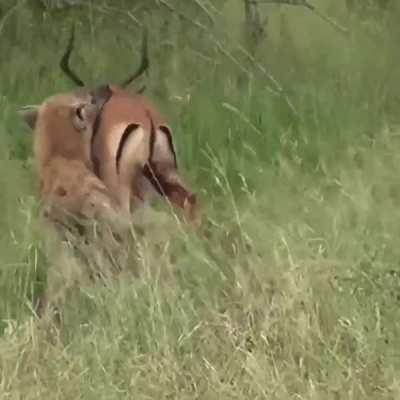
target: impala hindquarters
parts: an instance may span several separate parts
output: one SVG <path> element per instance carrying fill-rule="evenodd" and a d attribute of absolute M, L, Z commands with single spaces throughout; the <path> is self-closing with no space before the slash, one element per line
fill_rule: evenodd
<path fill-rule="evenodd" d="M 147 34 L 145 30 L 142 43 L 142 59 L 137 71 L 119 85 L 110 85 L 112 95 L 105 105 L 96 122 L 92 140 L 92 156 L 94 171 L 112 192 L 116 194 L 122 207 L 127 211 L 131 211 L 136 207 L 151 201 L 157 194 L 167 199 L 173 204 L 189 212 L 189 216 L 193 217 L 197 207 L 195 194 L 190 190 L 178 171 L 177 158 L 172 136 L 172 131 L 165 119 L 145 96 L 138 94 L 133 95 L 126 91 L 125 87 L 145 72 L 149 65 L 147 50 Z M 73 48 L 74 32 L 72 32 L 68 46 L 60 64 L 63 71 L 77 86 L 84 86 L 83 82 L 69 66 L 69 58 Z"/>

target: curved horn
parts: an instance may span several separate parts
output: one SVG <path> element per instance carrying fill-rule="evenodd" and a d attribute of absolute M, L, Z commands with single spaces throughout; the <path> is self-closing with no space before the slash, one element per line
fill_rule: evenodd
<path fill-rule="evenodd" d="M 70 55 L 73 49 L 74 39 L 75 33 L 74 26 L 72 26 L 71 31 L 71 33 L 68 45 L 66 51 L 61 60 L 59 65 L 61 69 L 76 85 L 81 86 L 85 86 L 84 82 L 77 76 L 77 74 L 72 71 L 69 65 L 69 61 Z"/>
<path fill-rule="evenodd" d="M 134 73 L 121 83 L 121 87 L 125 87 L 145 72 L 149 67 L 148 48 L 148 43 L 147 45 L 148 37 L 147 30 L 145 27 L 143 30 L 142 46 L 141 51 L 141 62 L 136 72 Z"/>

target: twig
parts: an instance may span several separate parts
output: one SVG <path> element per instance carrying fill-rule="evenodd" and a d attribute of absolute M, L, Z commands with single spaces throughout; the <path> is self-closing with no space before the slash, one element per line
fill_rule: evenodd
<path fill-rule="evenodd" d="M 214 18 L 207 8 L 201 1 L 202 0 L 194 0 L 194 1 L 199 8 L 205 13 L 213 25 L 215 22 Z"/>
<path fill-rule="evenodd" d="M 222 17 L 224 16 L 222 12 L 212 3 L 213 0 L 207 2 L 209 7 L 210 7 L 210 9 L 215 13 L 213 14 L 220 16 L 218 17 Z"/>
<path fill-rule="evenodd" d="M 191 48 L 187 49 L 194 54 L 196 56 L 211 64 L 217 65 L 217 63 L 214 58 L 208 56 L 195 49 Z"/>
<path fill-rule="evenodd" d="M 165 0 L 157 0 L 157 3 L 161 4 L 163 6 L 169 11 L 174 14 L 175 14 L 181 19 L 193 24 L 202 30 L 206 32 L 208 32 L 208 28 L 204 25 L 196 20 L 193 20 L 182 13 L 178 11 Z"/>
<path fill-rule="evenodd" d="M 178 11 L 165 0 L 158 0 L 158 3 L 162 5 L 181 19 L 187 21 L 200 29 L 209 35 L 211 41 L 217 46 L 218 50 L 228 58 L 239 68 L 248 75 L 250 75 L 250 71 L 239 62 L 223 45 L 223 44 L 210 34 L 209 29 L 204 25 L 197 21 L 194 21 L 182 13 Z M 284 99 L 290 110 L 295 115 L 298 119 L 300 116 L 298 112 L 287 94 L 279 83 L 270 72 L 268 72 L 264 66 L 259 63 L 242 47 L 238 46 L 239 50 L 246 55 L 251 62 L 264 74 L 273 85 L 275 89 L 268 88 L 273 92 L 278 94 Z"/>
<path fill-rule="evenodd" d="M 247 74 L 250 74 L 250 71 L 243 66 L 235 57 L 226 50 L 222 44 L 209 33 L 209 29 L 201 23 L 188 17 L 182 13 L 178 11 L 173 7 L 165 0 L 158 0 L 158 2 L 165 7 L 172 13 L 176 14 L 180 19 L 188 22 L 194 25 L 204 32 L 209 34 L 210 40 L 216 45 L 220 52 L 232 61 L 240 69 Z"/>
<path fill-rule="evenodd" d="M 126 15 L 136 24 L 140 27 L 142 27 L 143 23 L 138 20 L 134 15 L 134 11 L 135 12 L 142 7 L 138 6 L 134 8 L 136 9 L 129 11 L 122 10 L 120 9 L 115 7 L 105 5 L 101 6 L 91 6 L 95 9 L 101 12 L 105 13 L 110 12 L 114 12 Z"/>
<path fill-rule="evenodd" d="M 348 35 L 349 34 L 349 30 L 341 25 L 336 21 L 334 19 L 318 10 L 315 6 L 311 4 L 306 0 L 248 0 L 252 3 L 275 4 L 298 6 L 305 7 L 311 11 L 326 22 L 333 26 L 337 30 L 343 34 Z"/>
<path fill-rule="evenodd" d="M 228 103 L 225 102 L 221 104 L 224 108 L 239 116 L 239 118 L 251 127 L 258 135 L 263 136 L 263 134 L 250 120 L 245 114 L 238 109 L 232 105 Z"/>
<path fill-rule="evenodd" d="M 289 108 L 295 116 L 299 118 L 300 115 L 292 102 L 283 88 L 273 75 L 269 72 L 267 70 L 263 65 L 256 61 L 254 57 L 245 49 L 241 46 L 238 46 L 239 50 L 248 57 L 248 58 L 267 78 L 273 85 L 275 89 L 269 88 L 273 93 L 278 94 L 285 100 Z"/>
<path fill-rule="evenodd" d="M 2 17 L 0 21 L 0 35 L 2 31 L 7 20 L 18 8 L 23 2 L 18 2 L 5 13 Z"/>

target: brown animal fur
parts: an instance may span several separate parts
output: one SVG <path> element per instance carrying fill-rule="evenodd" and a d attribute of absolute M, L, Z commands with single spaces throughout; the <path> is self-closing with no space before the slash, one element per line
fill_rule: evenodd
<path fill-rule="evenodd" d="M 115 194 L 124 210 L 128 211 L 149 201 L 157 194 L 167 198 L 175 205 L 189 211 L 189 216 L 193 218 L 196 207 L 196 195 L 189 190 L 178 172 L 175 151 L 172 139 L 172 133 L 166 121 L 146 98 L 140 95 L 132 95 L 123 89 L 146 70 L 149 64 L 147 53 L 147 32 L 145 28 L 142 45 L 142 60 L 137 71 L 127 79 L 119 86 L 110 86 L 112 90 L 112 96 L 106 104 L 96 123 L 94 135 L 92 142 L 92 157 L 95 172 L 105 183 L 108 188 Z M 84 82 L 71 69 L 69 65 L 69 58 L 73 48 L 74 36 L 74 29 L 72 29 L 69 43 L 66 51 L 61 60 L 60 65 L 64 73 L 78 86 L 84 86 Z"/>
<path fill-rule="evenodd" d="M 174 204 L 181 208 L 191 210 L 195 204 L 195 195 L 188 190 L 186 185 L 178 172 L 175 151 L 172 140 L 172 133 L 166 121 L 148 99 L 140 95 L 132 95 L 117 86 L 112 86 L 113 95 L 105 105 L 102 113 L 99 128 L 94 137 L 92 149 L 94 164 L 98 166 L 96 173 L 113 192 L 118 193 L 121 204 L 127 210 L 131 209 L 132 203 L 134 207 L 150 200 L 158 193 L 166 197 Z M 133 134 L 122 146 L 121 151 L 120 170 L 117 172 L 116 163 L 117 153 L 126 127 L 131 125 L 138 126 Z M 131 163 L 140 160 L 142 166 L 142 171 L 137 171 Z M 140 135 L 139 139 L 136 135 Z"/>

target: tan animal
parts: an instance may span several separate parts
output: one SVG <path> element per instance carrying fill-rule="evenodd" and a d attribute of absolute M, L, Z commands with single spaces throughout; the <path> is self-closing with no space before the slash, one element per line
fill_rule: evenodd
<path fill-rule="evenodd" d="M 71 227 L 81 227 L 82 216 L 87 221 L 92 222 L 97 219 L 107 222 L 111 227 L 113 231 L 126 227 L 125 222 L 130 220 L 123 217 L 117 202 L 104 184 L 93 172 L 93 166 L 91 158 L 91 144 L 94 125 L 105 103 L 112 95 L 111 89 L 107 86 L 103 86 L 90 90 L 82 90 L 52 96 L 37 106 L 27 106 L 20 108 L 18 112 L 34 131 L 34 154 L 36 166 L 40 182 L 40 192 L 47 218 L 58 231 L 63 239 L 67 238 Z M 41 296 L 36 307 L 37 316 L 42 317 L 50 298 L 55 297 L 50 294 L 53 289 L 51 284 Z M 62 245 L 58 250 L 58 265 L 66 250 Z M 52 268 L 54 278 L 56 269 Z"/>
<path fill-rule="evenodd" d="M 65 214 L 92 219 L 99 217 L 114 223 L 117 215 L 117 205 L 110 192 L 104 184 L 93 172 L 93 166 L 91 158 L 91 143 L 94 124 L 104 105 L 112 94 L 111 89 L 107 86 L 101 86 L 91 91 L 82 89 L 74 92 L 60 94 L 50 97 L 38 106 L 27 106 L 20 108 L 18 112 L 34 131 L 34 155 L 40 182 L 40 192 L 43 202 L 50 211 L 50 217 L 60 216 Z"/>
<path fill-rule="evenodd" d="M 171 203 L 187 211 L 190 217 L 194 217 L 196 206 L 196 196 L 187 186 L 178 171 L 177 159 L 172 137 L 172 132 L 166 120 L 149 100 L 140 94 L 132 95 L 123 89 L 143 73 L 148 67 L 149 63 L 147 53 L 147 35 L 144 31 L 142 46 L 142 59 L 138 70 L 120 85 L 110 85 L 112 95 L 105 105 L 95 125 L 92 141 L 92 159 L 95 172 L 111 191 L 116 194 L 122 207 L 130 211 L 136 207 L 148 202 L 157 194 L 167 198 Z M 73 46 L 74 36 L 73 31 L 66 51 L 60 64 L 63 71 L 77 86 L 84 86 L 83 82 L 71 69 L 69 65 L 69 59 Z M 143 167 L 138 169 L 138 160 L 142 161 Z"/>

